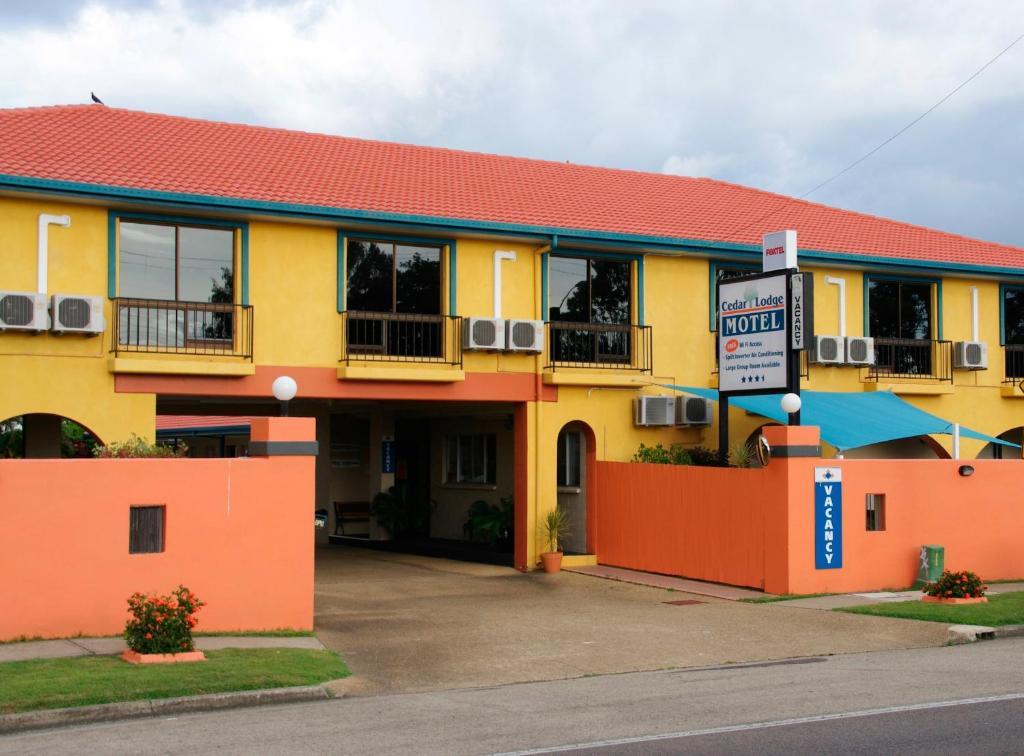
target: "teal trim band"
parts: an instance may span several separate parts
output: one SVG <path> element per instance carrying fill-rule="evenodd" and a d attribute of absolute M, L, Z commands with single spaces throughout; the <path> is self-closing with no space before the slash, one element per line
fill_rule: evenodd
<path fill-rule="evenodd" d="M 339 230 L 337 236 L 336 276 L 337 282 L 336 297 L 338 313 L 344 312 L 346 303 L 347 289 L 347 274 L 346 270 L 347 250 L 346 251 L 347 238 L 344 231 Z"/>
<path fill-rule="evenodd" d="M 449 315 L 454 316 L 457 314 L 457 245 L 455 239 L 448 241 L 448 261 L 449 283 Z"/>
<path fill-rule="evenodd" d="M 614 246 L 724 257 L 738 255 L 752 261 L 760 257 L 760 245 L 575 229 L 360 210 L 288 203 L 271 202 L 63 181 L 0 174 L 0 188 L 29 192 L 42 190 L 62 194 L 127 202 L 134 201 L 192 210 L 216 212 L 254 213 L 320 220 L 326 219 L 348 224 L 389 222 L 427 231 L 483 231 L 536 238 L 545 243 L 559 234 L 561 243 L 594 245 L 609 244 Z M 869 266 L 903 271 L 962 272 L 1024 280 L 1024 268 L 1018 268 L 889 257 L 808 249 L 799 249 L 800 258 L 807 262 L 834 262 L 864 267 Z"/>
<path fill-rule="evenodd" d="M 113 298 L 117 296 L 117 248 L 118 222 L 122 220 L 135 221 L 148 221 L 182 225 L 231 229 L 239 233 L 240 255 L 238 276 L 240 292 L 240 304 L 249 305 L 249 230 L 247 221 L 215 219 L 201 217 L 164 214 L 115 211 L 111 210 L 108 214 L 108 297 Z"/>
<path fill-rule="evenodd" d="M 113 212 L 108 212 L 108 267 L 107 276 L 108 298 L 115 299 L 117 292 L 117 214 Z"/>
<path fill-rule="evenodd" d="M 925 284 L 935 286 L 936 320 L 936 337 L 939 341 L 943 340 L 944 329 L 943 324 L 943 279 L 908 276 L 902 276 L 864 273 L 862 282 L 863 294 L 863 336 L 870 336 L 870 304 L 869 297 L 871 281 L 892 281 Z"/>
<path fill-rule="evenodd" d="M 249 234 L 248 224 L 243 224 L 239 227 L 240 239 L 240 267 L 241 303 L 244 307 L 249 305 Z"/>
<path fill-rule="evenodd" d="M 548 317 L 548 301 L 549 253 L 541 253 L 541 285 L 540 308 L 539 320 L 547 321 Z"/>
<path fill-rule="evenodd" d="M 717 285 L 718 271 L 723 268 L 748 270 L 752 273 L 756 273 L 761 272 L 761 266 L 749 263 L 741 262 L 723 262 L 713 260 L 709 262 L 709 331 L 713 333 L 717 331 Z"/>
<path fill-rule="evenodd" d="M 637 323 L 641 326 L 645 325 L 645 274 L 644 270 L 645 256 L 640 256 L 637 260 Z"/>

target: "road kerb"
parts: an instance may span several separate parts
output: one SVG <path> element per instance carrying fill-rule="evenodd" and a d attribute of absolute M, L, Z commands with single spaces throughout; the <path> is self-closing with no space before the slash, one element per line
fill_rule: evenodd
<path fill-rule="evenodd" d="M 344 696 L 343 692 L 331 692 L 323 685 L 313 685 L 230 692 L 162 699 L 152 699 L 58 709 L 47 709 L 4 715 L 0 715 L 0 735 L 38 729 L 104 722 L 153 716 L 164 716 L 195 712 L 273 704 L 318 701 Z"/>

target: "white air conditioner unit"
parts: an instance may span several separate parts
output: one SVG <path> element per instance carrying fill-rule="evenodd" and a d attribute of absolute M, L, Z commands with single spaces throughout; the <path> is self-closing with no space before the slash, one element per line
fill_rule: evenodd
<path fill-rule="evenodd" d="M 501 319 L 469 317 L 464 319 L 462 337 L 464 350 L 503 350 L 505 346 L 505 320 Z"/>
<path fill-rule="evenodd" d="M 0 330 L 15 330 L 39 332 L 48 330 L 50 326 L 50 320 L 48 312 L 48 299 L 45 293 L 4 291 L 0 291 Z"/>
<path fill-rule="evenodd" d="M 666 396 L 642 396 L 635 399 L 635 425 L 643 427 L 662 426 L 670 426 L 674 424 L 675 410 L 675 398 Z"/>
<path fill-rule="evenodd" d="M 544 338 L 544 322 L 539 320 L 518 320 L 510 319 L 506 322 L 505 343 L 505 348 L 510 351 L 538 353 L 543 352 Z"/>
<path fill-rule="evenodd" d="M 842 337 L 836 336 L 815 335 L 811 341 L 809 353 L 809 361 L 815 364 L 830 365 L 839 365 L 845 362 L 846 346 Z"/>
<path fill-rule="evenodd" d="M 846 363 L 851 365 L 864 366 L 871 366 L 875 364 L 875 354 L 873 338 L 869 337 L 847 337 L 846 342 Z"/>
<path fill-rule="evenodd" d="M 56 333 L 70 333 L 99 334 L 103 333 L 105 326 L 103 311 L 103 298 L 95 296 L 86 296 L 54 294 L 52 298 L 52 330 Z"/>
<path fill-rule="evenodd" d="M 963 341 L 954 343 L 953 368 L 971 370 L 987 369 L 988 365 L 987 354 L 987 343 L 978 341 Z"/>
<path fill-rule="evenodd" d="M 706 426 L 711 425 L 713 417 L 713 401 L 704 398 L 685 395 L 675 398 L 675 425 L 680 426 Z"/>

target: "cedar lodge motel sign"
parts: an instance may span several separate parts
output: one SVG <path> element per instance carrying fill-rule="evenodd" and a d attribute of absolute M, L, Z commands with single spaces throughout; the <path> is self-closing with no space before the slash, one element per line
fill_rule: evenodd
<path fill-rule="evenodd" d="M 761 273 L 717 281 L 717 348 L 719 371 L 719 450 L 724 457 L 728 452 L 728 398 L 735 396 L 789 393 L 800 395 L 800 352 L 807 348 L 813 336 L 813 274 L 797 272 L 797 231 L 786 230 L 763 235 Z M 799 410 L 790 414 L 790 424 L 799 425 Z"/>

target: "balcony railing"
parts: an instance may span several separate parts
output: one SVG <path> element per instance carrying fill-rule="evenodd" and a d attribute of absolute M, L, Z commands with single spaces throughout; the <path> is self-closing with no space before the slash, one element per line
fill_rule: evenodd
<path fill-rule="evenodd" d="M 252 360 L 253 342 L 253 306 L 225 303 L 191 302 L 130 298 L 113 298 L 112 349 L 113 353 L 156 353 L 229 356 Z"/>
<path fill-rule="evenodd" d="M 952 342 L 948 341 L 890 338 L 879 337 L 874 339 L 875 364 L 868 369 L 868 379 L 876 381 L 880 379 L 915 380 L 923 379 L 952 382 L 953 371 L 952 362 Z"/>
<path fill-rule="evenodd" d="M 355 361 L 404 362 L 462 365 L 461 316 L 404 313 L 347 311 L 342 313 L 342 361 L 348 363 Z"/>
<path fill-rule="evenodd" d="M 579 323 L 553 321 L 547 323 L 548 361 L 547 369 L 584 368 L 618 369 L 650 373 L 653 365 L 652 326 Z"/>
<path fill-rule="evenodd" d="M 1008 344 L 1004 346 L 1005 366 L 1003 383 L 1012 384 L 1020 383 L 1024 378 L 1024 345 L 1020 344 Z"/>

